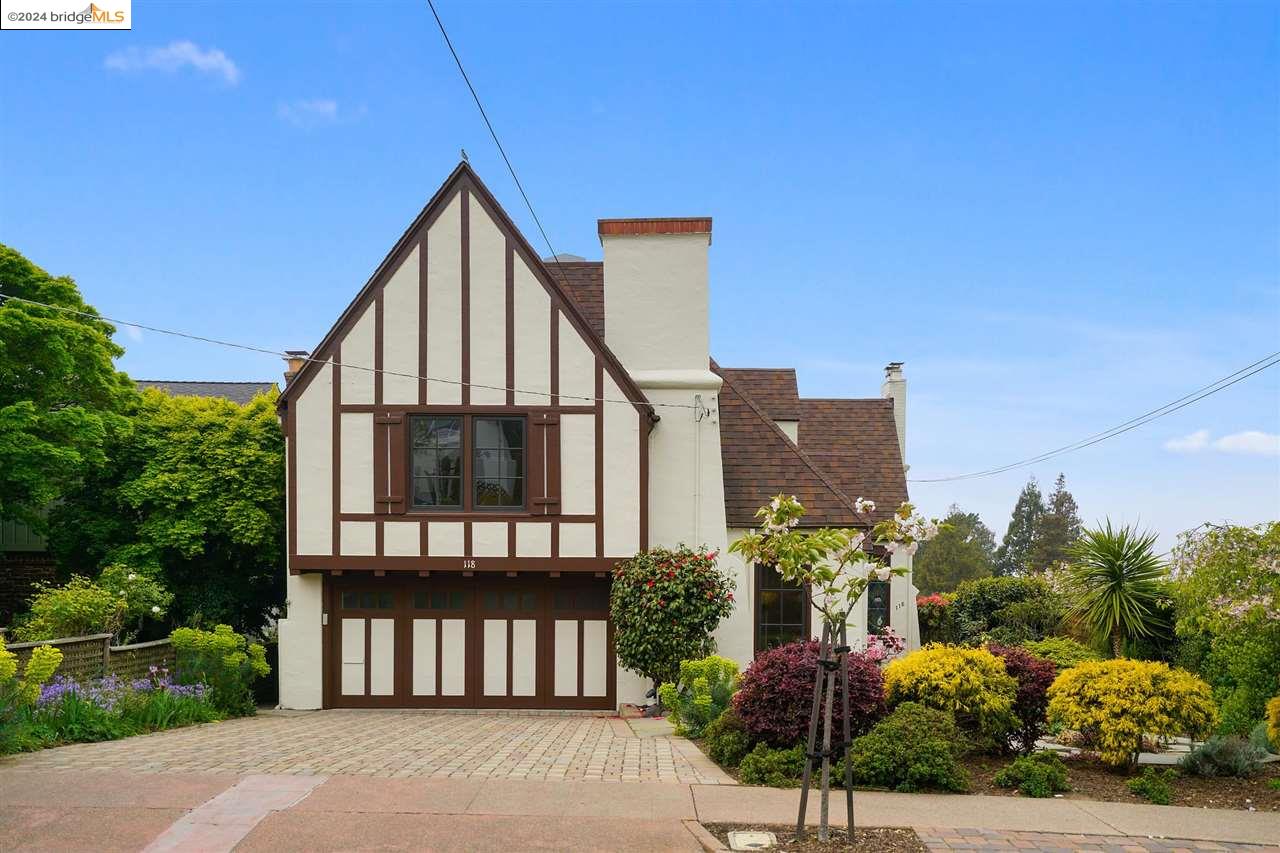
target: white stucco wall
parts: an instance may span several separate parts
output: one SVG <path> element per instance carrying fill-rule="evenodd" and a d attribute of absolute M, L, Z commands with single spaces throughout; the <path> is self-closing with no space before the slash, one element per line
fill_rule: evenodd
<path fill-rule="evenodd" d="M 369 404 L 374 402 L 374 374 L 371 369 L 374 365 L 374 346 L 375 312 L 373 306 L 369 304 L 342 340 L 340 348 L 340 363 L 352 366 L 341 369 L 341 400 L 345 403 Z"/>
<path fill-rule="evenodd" d="M 550 401 L 550 323 L 551 301 L 549 295 L 518 254 L 514 260 L 513 291 L 514 367 L 515 387 L 522 390 L 514 395 L 516 405 L 548 405 Z"/>
<path fill-rule="evenodd" d="M 603 472 L 604 556 L 631 557 L 639 550 L 639 458 L 640 418 L 634 407 L 628 403 L 604 403 L 603 424 Z M 604 395 L 607 400 L 625 400 L 616 383 L 606 373 L 604 383 Z"/>
<path fill-rule="evenodd" d="M 506 240 L 482 205 L 472 198 L 469 208 L 469 228 L 470 268 L 469 289 L 470 355 L 471 403 L 477 405 L 502 405 L 506 403 L 506 306 Z M 429 312 L 435 307 L 428 302 Z"/>
<path fill-rule="evenodd" d="M 279 653 L 279 686 L 281 707 L 292 709 L 319 709 L 323 704 L 322 655 L 323 651 L 322 632 L 322 578 L 319 574 L 288 575 L 287 582 L 286 617 L 278 622 Z"/>
<path fill-rule="evenodd" d="M 460 197 L 455 196 L 428 230 L 427 290 L 428 294 L 427 342 L 428 375 L 434 379 L 459 381 L 461 376 L 461 244 Z M 456 404 L 461 402 L 460 386 L 452 382 L 428 381 L 427 400 L 432 404 Z"/>
<path fill-rule="evenodd" d="M 294 402 L 297 489 L 296 534 L 297 554 L 332 555 L 332 511 L 333 369 L 331 364 L 324 364 L 317 369 L 310 383 Z"/>
<path fill-rule="evenodd" d="M 393 404 L 412 404 L 418 401 L 419 381 L 415 378 L 419 372 L 419 249 L 415 246 L 383 288 L 383 368 L 389 372 L 383 374 L 383 402 Z"/>

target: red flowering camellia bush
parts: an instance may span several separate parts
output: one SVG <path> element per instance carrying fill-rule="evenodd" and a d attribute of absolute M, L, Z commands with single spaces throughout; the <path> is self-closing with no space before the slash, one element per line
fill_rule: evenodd
<path fill-rule="evenodd" d="M 678 679 L 681 661 L 704 658 L 716 651 L 712 633 L 733 608 L 733 580 L 716 568 L 717 553 L 682 546 L 677 549 L 659 548 L 644 552 L 618 564 L 614 570 L 610 601 L 616 654 L 623 666 L 653 681 L 655 688 L 662 682 L 674 682 Z"/>
<path fill-rule="evenodd" d="M 747 732 L 756 740 L 780 747 L 789 747 L 804 740 L 808 731 L 818 664 L 819 643 L 815 640 L 790 642 L 758 654 L 741 678 L 740 687 L 733 700 L 733 705 Z M 866 732 L 885 712 L 881 670 L 866 654 L 854 653 L 849 656 L 850 718 L 852 735 L 856 737 Z M 833 708 L 833 731 L 842 731 L 843 708 L 839 690 Z"/>
<path fill-rule="evenodd" d="M 1020 723 L 1008 735 L 1010 748 L 1027 755 L 1035 751 L 1035 744 L 1045 731 L 1048 700 L 1047 693 L 1057 674 L 1056 665 L 1051 661 L 1039 657 L 1020 647 L 1009 647 L 992 644 L 986 647 L 990 653 L 1002 659 L 1007 673 L 1017 681 L 1017 686 L 1013 710 Z"/>

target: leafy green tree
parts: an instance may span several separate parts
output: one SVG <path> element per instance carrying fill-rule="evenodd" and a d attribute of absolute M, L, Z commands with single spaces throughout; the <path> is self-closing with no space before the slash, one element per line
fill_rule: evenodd
<path fill-rule="evenodd" d="M 995 535 L 980 519 L 977 513 L 966 512 L 956 505 L 952 505 L 943 521 L 943 527 L 936 537 L 920 545 L 913 564 L 913 581 L 919 590 L 924 594 L 952 591 L 963 581 L 991 576 L 994 571 Z"/>
<path fill-rule="evenodd" d="M 1182 534 L 1171 558 L 1177 580 L 1177 634 L 1182 643 L 1182 662 L 1198 670 L 1211 685 L 1221 707 L 1223 732 L 1245 734 L 1262 716 L 1269 697 L 1280 693 L 1280 521 L 1249 527 L 1234 525 L 1205 525 Z"/>
<path fill-rule="evenodd" d="M 1083 528 L 1076 501 L 1065 485 L 1065 476 L 1060 472 L 1055 482 L 1054 489 L 1048 499 L 1046 510 L 1039 520 L 1033 532 L 1033 539 L 1029 563 L 1031 570 L 1039 572 L 1066 560 L 1069 548 L 1079 540 Z"/>
<path fill-rule="evenodd" d="M 1043 498 L 1035 478 L 1031 477 L 1020 493 L 1016 503 L 1005 535 L 995 555 L 995 574 L 1003 576 L 1023 574 L 1029 570 L 1038 526 L 1045 510 Z"/>
<path fill-rule="evenodd" d="M 1115 530 L 1108 519 L 1103 528 L 1085 530 L 1077 544 L 1070 549 L 1067 581 L 1069 592 L 1073 599 L 1071 612 L 1096 639 L 1109 641 L 1114 657 L 1124 657 L 1126 642 L 1153 636 L 1159 631 L 1161 620 L 1160 610 L 1168 574 L 1167 567 L 1153 549 L 1157 536 L 1153 533 L 1139 533 L 1129 526 Z"/>
<path fill-rule="evenodd" d="M 242 631 L 257 631 L 283 600 L 284 508 L 283 438 L 274 409 L 276 394 L 261 395 L 243 407 L 224 399 L 174 396 L 152 389 L 143 394 L 130 431 L 111 447 L 111 462 L 50 513 L 50 546 L 64 566 L 123 566 L 156 579 L 174 596 L 170 612 L 174 624 L 207 625 L 227 623 Z"/>
<path fill-rule="evenodd" d="M 106 462 L 105 449 L 112 436 L 129 426 L 123 415 L 137 399 L 132 382 L 113 363 L 124 351 L 110 339 L 115 327 L 96 318 L 96 311 L 84 302 L 72 278 L 52 276 L 11 247 L 0 244 L 0 294 L 62 307 L 90 315 L 80 316 L 11 299 L 0 300 L 0 518 L 19 519 L 39 530 L 44 530 L 44 510 L 80 482 L 85 472 Z"/>

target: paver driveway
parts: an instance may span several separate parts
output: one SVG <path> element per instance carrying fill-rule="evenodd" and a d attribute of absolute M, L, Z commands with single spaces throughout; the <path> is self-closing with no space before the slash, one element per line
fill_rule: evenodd
<path fill-rule="evenodd" d="M 357 774 L 394 777 L 508 778 L 537 780 L 650 781 L 731 785 L 734 781 L 705 757 L 689 740 L 672 736 L 639 737 L 624 720 L 606 717 L 457 714 L 410 711 L 335 711 L 263 713 L 253 717 L 102 743 L 78 744 L 0 760 L 0 767 L 130 770 L 144 772 L 223 772 L 239 774 Z"/>

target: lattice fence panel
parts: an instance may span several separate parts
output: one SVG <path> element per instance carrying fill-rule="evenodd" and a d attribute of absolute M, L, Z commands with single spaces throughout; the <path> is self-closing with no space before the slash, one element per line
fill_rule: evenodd
<path fill-rule="evenodd" d="M 6 647 L 17 656 L 20 668 L 24 667 L 34 648 L 44 645 L 54 646 L 62 652 L 63 659 L 55 673 L 73 678 L 79 681 L 101 677 L 106 671 L 109 644 L 112 634 L 101 634 L 81 637 L 63 638 L 39 642 L 11 644 Z"/>
<path fill-rule="evenodd" d="M 128 680 L 140 679 L 148 676 L 152 666 L 174 670 L 174 655 L 172 645 L 168 639 L 154 641 L 123 646 L 114 646 L 110 648 L 109 670 L 121 678 Z"/>

